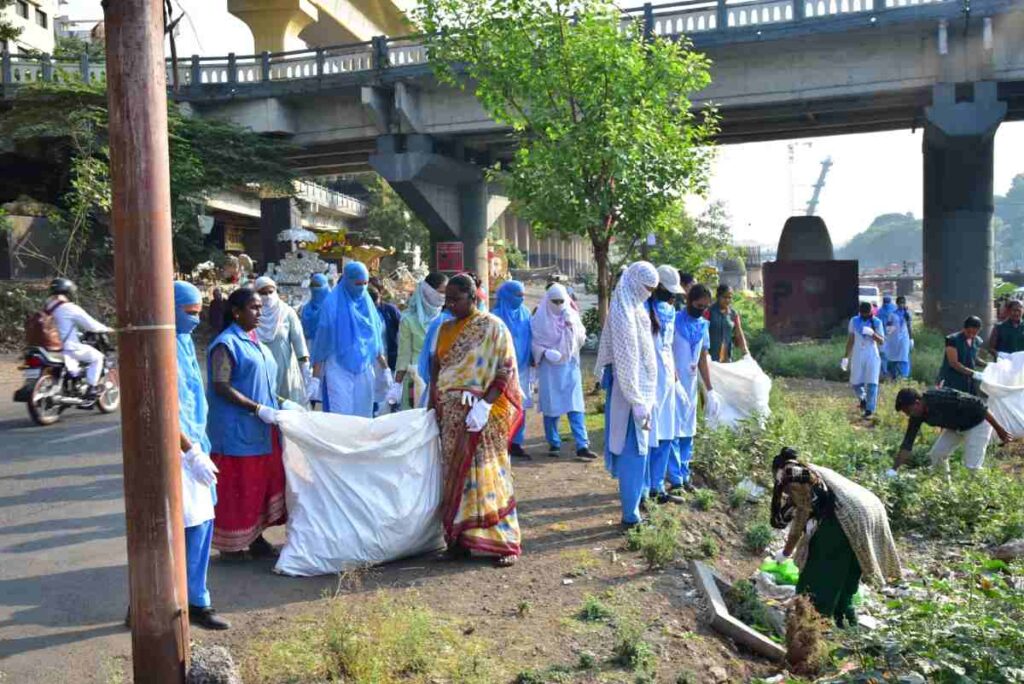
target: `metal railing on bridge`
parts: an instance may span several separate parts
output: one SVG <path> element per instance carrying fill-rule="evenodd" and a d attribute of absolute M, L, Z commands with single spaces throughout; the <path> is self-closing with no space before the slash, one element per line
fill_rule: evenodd
<path fill-rule="evenodd" d="M 377 72 L 424 66 L 428 61 L 428 47 L 422 36 L 392 38 L 381 36 L 366 42 L 288 52 L 208 57 L 194 56 L 177 62 L 175 68 L 168 59 L 167 78 L 169 89 L 198 91 L 197 86 L 227 86 L 237 92 L 241 87 Z M 650 3 L 623 12 L 623 22 L 640 22 L 645 35 L 672 38 L 683 35 L 726 34 L 730 31 L 791 23 L 798 24 L 847 15 L 873 15 L 879 12 L 925 5 L 953 4 L 959 0 L 684 0 L 655 6 Z M 105 64 L 92 62 L 85 55 L 79 62 L 58 62 L 47 55 L 37 58 L 4 53 L 0 65 L 0 83 L 5 94 L 18 85 L 42 81 L 69 81 L 96 82 L 106 80 Z"/>

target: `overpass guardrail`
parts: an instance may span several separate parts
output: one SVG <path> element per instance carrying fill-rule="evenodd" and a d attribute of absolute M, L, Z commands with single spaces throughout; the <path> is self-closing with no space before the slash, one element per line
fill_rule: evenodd
<path fill-rule="evenodd" d="M 206 90 L 224 91 L 224 86 L 236 95 L 247 86 L 319 79 L 347 74 L 370 74 L 410 67 L 426 67 L 429 59 L 427 42 L 423 36 L 389 37 L 381 36 L 365 42 L 295 51 L 249 55 L 195 56 L 167 63 L 167 84 L 173 92 L 194 95 Z M 640 22 L 644 35 L 672 38 L 687 34 L 699 43 L 702 36 L 727 35 L 731 32 L 760 35 L 760 27 L 771 28 L 784 25 L 812 26 L 825 20 L 860 16 L 866 25 L 872 24 L 877 16 L 930 6 L 962 7 L 964 0 L 683 0 L 655 6 L 650 3 L 623 11 L 623 23 Z M 57 61 L 46 55 L 36 58 L 2 52 L 0 64 L 0 85 L 5 96 L 19 85 L 43 81 L 103 82 L 106 77 L 106 64 L 83 57 L 76 62 Z"/>

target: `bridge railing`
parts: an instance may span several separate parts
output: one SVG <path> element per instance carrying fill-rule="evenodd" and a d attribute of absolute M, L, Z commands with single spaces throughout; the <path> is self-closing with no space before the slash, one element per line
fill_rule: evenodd
<path fill-rule="evenodd" d="M 167 64 L 168 87 L 202 90 L 206 86 L 238 87 L 262 83 L 324 78 L 350 73 L 364 73 L 426 64 L 428 60 L 427 42 L 423 36 L 391 38 L 382 36 L 366 42 L 287 52 L 203 57 L 196 55 Z M 795 22 L 804 22 L 842 15 L 873 12 L 927 4 L 952 3 L 959 0 L 682 0 L 655 6 L 650 3 L 623 11 L 623 22 L 640 22 L 645 36 L 673 37 Z M 84 57 L 78 62 L 54 62 L 50 56 L 28 57 L 3 52 L 0 64 L 0 85 L 6 87 L 41 81 L 104 81 L 106 76 L 105 64 Z"/>
<path fill-rule="evenodd" d="M 295 184 L 296 196 L 310 204 L 322 206 L 355 217 L 365 216 L 368 210 L 367 205 L 363 202 L 353 197 L 332 190 L 322 185 L 305 180 L 296 180 Z"/>

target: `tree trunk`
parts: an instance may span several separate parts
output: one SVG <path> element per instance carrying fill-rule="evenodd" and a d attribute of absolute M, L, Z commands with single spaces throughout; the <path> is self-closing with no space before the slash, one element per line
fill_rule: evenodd
<path fill-rule="evenodd" d="M 600 322 L 603 327 L 607 316 L 610 296 L 609 257 L 609 248 L 608 239 L 596 241 L 592 240 L 592 244 L 597 270 L 598 302 L 598 313 Z"/>

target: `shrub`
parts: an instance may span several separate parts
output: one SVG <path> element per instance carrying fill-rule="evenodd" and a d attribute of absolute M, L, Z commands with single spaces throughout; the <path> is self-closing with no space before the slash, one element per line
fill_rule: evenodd
<path fill-rule="evenodd" d="M 614 661 L 620 665 L 635 672 L 648 675 L 653 675 L 656 659 L 652 646 L 644 638 L 646 628 L 644 624 L 631 616 L 620 620 L 616 626 L 615 643 L 613 649 Z"/>
<path fill-rule="evenodd" d="M 774 531 L 768 523 L 758 522 L 747 527 L 744 533 L 744 544 L 746 549 L 753 554 L 760 554 L 766 549 L 773 540 L 775 535 Z"/>
<path fill-rule="evenodd" d="M 654 509 L 649 518 L 648 524 L 635 526 L 629 532 L 627 539 L 627 546 L 630 550 L 640 552 L 650 568 L 654 569 L 662 567 L 673 561 L 677 557 L 680 547 L 679 536 L 681 532 L 681 523 L 679 519 L 662 507 Z"/>
<path fill-rule="evenodd" d="M 730 588 L 723 597 L 729 610 L 730 615 L 766 634 L 774 633 L 768 614 L 768 609 L 760 599 L 753 583 L 748 580 L 738 580 Z"/>
<path fill-rule="evenodd" d="M 602 622 L 610 620 L 615 616 L 614 611 L 595 596 L 589 595 L 585 598 L 583 605 L 577 615 L 577 619 L 587 622 Z"/>
<path fill-rule="evenodd" d="M 693 494 L 693 502 L 695 507 L 701 511 L 707 511 L 711 509 L 717 499 L 716 493 L 710 489 L 698 489 Z"/>
<path fill-rule="evenodd" d="M 714 538 L 709 535 L 704 535 L 699 546 L 702 556 L 706 558 L 713 558 L 717 556 L 719 552 L 719 547 Z"/>

